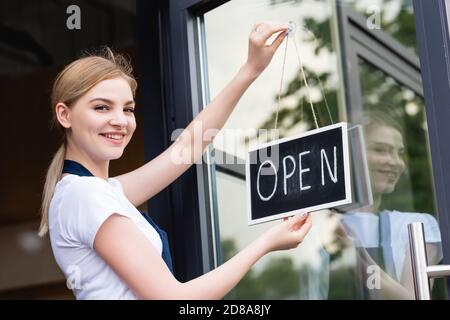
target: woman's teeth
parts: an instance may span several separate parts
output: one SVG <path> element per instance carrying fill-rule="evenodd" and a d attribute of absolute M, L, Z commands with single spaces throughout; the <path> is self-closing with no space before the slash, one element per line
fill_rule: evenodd
<path fill-rule="evenodd" d="M 123 135 L 111 134 L 100 134 L 110 139 L 117 140 L 121 140 L 123 137 Z"/>

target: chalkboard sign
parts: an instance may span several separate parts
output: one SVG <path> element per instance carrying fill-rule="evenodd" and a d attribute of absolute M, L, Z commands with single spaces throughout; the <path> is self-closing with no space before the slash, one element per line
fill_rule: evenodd
<path fill-rule="evenodd" d="M 290 216 L 296 211 L 308 212 L 352 203 L 348 142 L 347 123 L 339 123 L 310 131 L 298 135 L 276 140 L 249 150 L 246 163 L 246 178 L 248 210 L 248 221 L 250 225 Z"/>

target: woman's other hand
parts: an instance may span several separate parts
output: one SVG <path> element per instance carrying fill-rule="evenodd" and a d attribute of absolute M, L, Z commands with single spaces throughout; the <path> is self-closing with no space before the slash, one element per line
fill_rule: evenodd
<path fill-rule="evenodd" d="M 280 223 L 272 227 L 263 234 L 261 239 L 265 242 L 267 252 L 281 250 L 291 249 L 297 247 L 304 239 L 311 227 L 312 223 L 311 217 L 309 213 L 302 214 L 298 214 L 290 218 L 286 218 Z"/>

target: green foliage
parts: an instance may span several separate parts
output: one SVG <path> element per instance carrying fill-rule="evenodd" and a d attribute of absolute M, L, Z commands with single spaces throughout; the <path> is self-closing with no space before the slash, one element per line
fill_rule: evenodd
<path fill-rule="evenodd" d="M 226 298 L 231 299 L 284 299 L 295 298 L 298 293 L 299 287 L 299 270 L 296 269 L 291 258 L 284 257 L 280 258 L 274 258 L 270 260 L 262 271 L 258 273 L 251 270 L 246 275 Z M 236 252 L 236 247 L 233 240 L 227 239 L 222 242 L 222 252 L 225 261 L 232 257 Z"/>
<path fill-rule="evenodd" d="M 300 279 L 302 275 L 307 276 L 310 274 L 309 264 L 304 264 L 300 268 L 296 268 L 293 261 L 290 257 L 271 258 L 263 269 L 259 273 L 251 269 L 246 275 L 230 293 L 226 297 L 226 299 L 275 299 L 279 300 L 284 299 L 298 299 L 304 286 Z M 338 268 L 330 273 L 330 287 L 331 289 L 329 299 L 351 299 L 356 297 L 355 286 L 349 284 L 354 283 L 355 278 L 355 271 L 351 268 Z M 222 241 L 222 253 L 225 261 L 231 258 L 237 251 L 234 241 L 230 239 L 226 239 Z"/>

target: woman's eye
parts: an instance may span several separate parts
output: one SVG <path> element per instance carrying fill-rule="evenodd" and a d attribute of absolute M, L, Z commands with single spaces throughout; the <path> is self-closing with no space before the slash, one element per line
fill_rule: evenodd
<path fill-rule="evenodd" d="M 109 109 L 109 106 L 105 105 L 99 105 L 94 108 L 96 110 L 105 111 Z"/>
<path fill-rule="evenodd" d="M 125 111 L 129 113 L 134 113 L 134 108 L 126 108 Z"/>
<path fill-rule="evenodd" d="M 388 151 L 387 148 L 381 147 L 374 147 L 371 149 L 375 152 L 380 153 L 384 153 Z"/>

